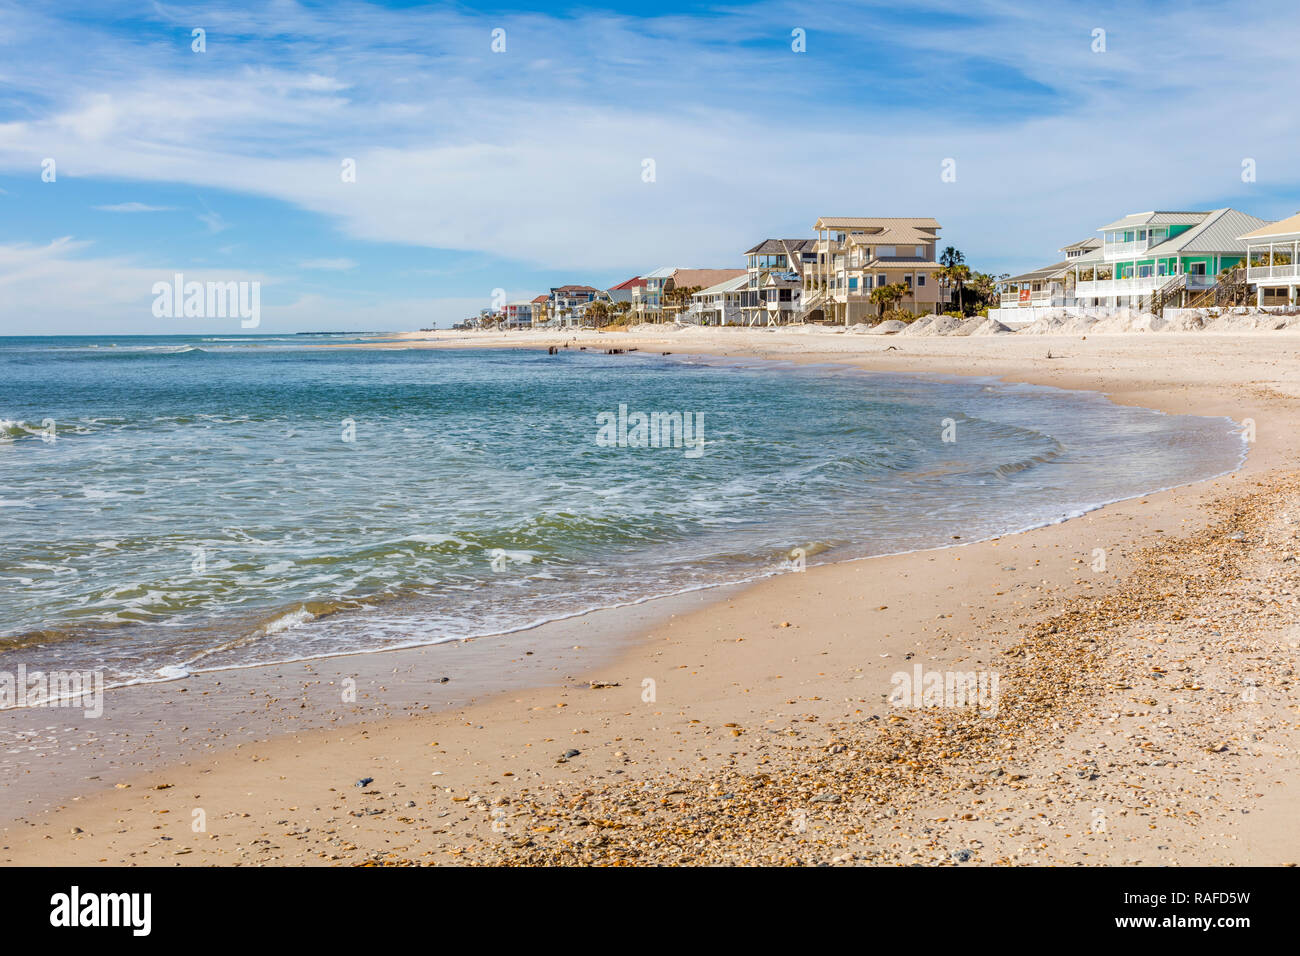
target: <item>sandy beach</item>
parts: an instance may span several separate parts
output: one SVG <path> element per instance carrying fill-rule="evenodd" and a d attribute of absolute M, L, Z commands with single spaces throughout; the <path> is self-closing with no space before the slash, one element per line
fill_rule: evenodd
<path fill-rule="evenodd" d="M 841 363 L 896 373 L 971 375 L 1105 393 L 1114 402 L 1254 424 L 1246 466 L 1224 477 L 1109 505 L 1064 523 L 986 542 L 809 568 L 758 582 L 588 615 L 504 638 L 209 674 L 111 692 L 101 722 L 45 708 L 0 713 L 6 740 L 0 860 L 14 864 L 198 865 L 555 864 L 1293 865 L 1300 860 L 1300 786 L 1295 662 L 1300 643 L 1300 469 L 1300 334 L 1288 332 L 926 338 L 793 330 L 695 330 L 662 332 L 405 334 L 368 348 L 581 347 Z M 894 675 L 959 671 L 998 676 L 996 711 L 891 706 Z M 355 701 L 340 694 L 346 680 L 355 681 Z"/>

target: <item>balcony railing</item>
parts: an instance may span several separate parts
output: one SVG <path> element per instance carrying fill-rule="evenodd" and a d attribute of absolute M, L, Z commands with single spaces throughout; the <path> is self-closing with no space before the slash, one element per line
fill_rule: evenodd
<path fill-rule="evenodd" d="M 1114 243 L 1103 243 L 1103 257 L 1108 260 L 1122 259 L 1140 255 L 1146 252 L 1150 245 L 1149 239 L 1128 242 Z"/>
<path fill-rule="evenodd" d="M 1152 277 L 1092 280 L 1088 281 L 1082 280 L 1076 284 L 1076 296 L 1090 297 L 1097 296 L 1130 295 L 1149 294 L 1169 279 L 1165 276 Z"/>
<path fill-rule="evenodd" d="M 1000 303 L 1002 308 L 1027 307 L 1036 307 L 1066 304 L 1066 297 L 1061 291 L 1043 291 L 1033 292 L 1026 298 L 1022 298 L 1020 292 L 1003 293 L 1000 298 Z"/>
<path fill-rule="evenodd" d="M 1279 279 L 1300 281 L 1300 264 L 1285 264 L 1269 266 L 1248 266 L 1247 271 L 1247 281 L 1251 282 L 1259 280 L 1274 280 Z"/>
<path fill-rule="evenodd" d="M 1182 282 L 1188 290 L 1200 290 L 1212 288 L 1218 280 L 1213 275 L 1185 274 L 1176 276 L 1164 275 L 1115 279 L 1091 280 L 1080 280 L 1075 287 L 1075 296 L 1080 297 L 1098 297 L 1140 295 L 1149 295 L 1176 281 Z"/>

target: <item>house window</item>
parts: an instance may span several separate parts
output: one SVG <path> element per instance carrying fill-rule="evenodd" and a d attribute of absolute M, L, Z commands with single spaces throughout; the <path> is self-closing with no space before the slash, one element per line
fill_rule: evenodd
<path fill-rule="evenodd" d="M 903 276 L 903 280 L 907 287 L 911 289 L 913 285 L 913 277 L 910 273 Z"/>
<path fill-rule="evenodd" d="M 1150 265 L 1142 265 L 1138 267 L 1138 277 L 1143 278 L 1151 277 L 1153 273 L 1153 267 Z"/>
<path fill-rule="evenodd" d="M 848 281 L 849 281 L 849 291 L 856 291 L 858 287 L 858 281 L 856 277 L 850 277 Z"/>
<path fill-rule="evenodd" d="M 918 288 L 920 287 L 924 287 L 926 283 L 926 276 L 922 273 L 918 273 L 916 277 L 917 284 Z"/>
<path fill-rule="evenodd" d="M 1202 262 L 1195 263 L 1189 263 L 1187 266 L 1187 273 L 1190 275 L 1195 275 L 1202 276 L 1206 275 L 1206 263 Z"/>
<path fill-rule="evenodd" d="M 883 286 L 888 284 L 888 279 L 886 274 L 878 274 L 876 278 L 876 286 Z"/>

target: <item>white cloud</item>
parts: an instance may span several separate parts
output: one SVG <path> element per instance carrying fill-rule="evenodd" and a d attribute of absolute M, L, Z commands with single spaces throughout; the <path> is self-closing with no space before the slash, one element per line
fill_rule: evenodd
<path fill-rule="evenodd" d="M 151 332 L 161 334 L 239 331 L 239 320 L 156 319 L 152 313 L 154 283 L 172 282 L 175 273 L 182 273 L 187 281 L 210 282 L 257 281 L 267 290 L 275 286 L 274 278 L 247 270 L 222 270 L 144 266 L 126 256 L 96 257 L 89 255 L 94 245 L 86 241 L 65 237 L 46 244 L 0 244 L 0 300 L 5 304 L 0 313 L 0 334 L 25 335 L 132 332 Z M 262 305 L 263 328 L 275 310 Z"/>
<path fill-rule="evenodd" d="M 398 297 L 385 299 L 357 292 L 351 295 L 293 294 L 272 296 L 283 284 L 278 278 L 250 270 L 144 266 L 126 257 L 93 256 L 93 243 L 67 236 L 45 244 L 0 244 L 0 335 L 93 334 L 242 334 L 239 319 L 157 319 L 151 314 L 156 282 L 173 282 L 177 272 L 188 282 L 260 282 L 263 289 L 259 333 L 329 330 L 382 331 L 448 326 L 478 312 L 489 303 L 487 297 Z"/>
<path fill-rule="evenodd" d="M 806 235 L 820 214 L 935 215 L 977 269 L 990 260 L 1027 265 L 1050 261 L 1054 250 L 1126 211 L 1224 200 L 1261 215 L 1290 212 L 1294 198 L 1275 211 L 1238 178 L 1243 156 L 1259 160 L 1260 188 L 1295 189 L 1290 162 L 1300 123 L 1271 97 L 1244 92 L 1291 88 L 1291 63 L 1275 52 L 1300 40 L 1300 22 L 1258 2 L 1227 19 L 1214 4 L 1186 2 L 1178 18 L 1116 2 L 1044 15 L 1040 3 L 1004 2 L 977 10 L 946 0 L 899 19 L 894 5 L 866 3 L 849 12 L 801 8 L 797 20 L 809 30 L 809 54 L 788 52 L 790 8 L 774 3 L 702 17 L 627 18 L 594 13 L 578 18 L 508 17 L 509 53 L 488 53 L 488 20 L 462 11 L 390 10 L 346 3 L 323 11 L 286 2 L 251 10 L 210 8 L 207 54 L 141 59 L 126 39 L 70 46 L 88 65 L 69 59 L 28 92 L 45 107 L 0 127 L 0 168 L 30 170 L 36 157 L 56 156 L 61 176 L 182 184 L 266 196 L 327 216 L 350 238 L 484 253 L 565 270 L 645 270 L 666 264 L 725 266 L 763 236 Z M 819 53 L 852 27 L 916 81 L 909 89 L 858 87 Z M 39 36 L 42 20 L 9 13 L 13 42 Z M 1091 52 L 1092 28 L 1109 25 L 1107 53 Z M 955 158 L 957 182 L 940 182 L 940 163 Z M 229 224 L 209 208 L 200 217 L 214 233 Z M 340 179 L 342 159 L 356 159 L 356 183 Z M 1251 8 L 1267 15 L 1268 32 L 1252 26 Z M 655 160 L 656 182 L 641 181 L 646 158 Z M 1212 136 L 1198 135 L 1219 117 L 1232 120 Z M 188 22 L 189 14 L 160 7 L 155 14 Z M 272 48 L 265 36 L 292 37 Z"/>

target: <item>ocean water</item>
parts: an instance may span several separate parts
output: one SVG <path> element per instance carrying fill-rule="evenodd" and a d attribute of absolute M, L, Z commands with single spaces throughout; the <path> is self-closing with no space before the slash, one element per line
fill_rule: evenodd
<path fill-rule="evenodd" d="M 1232 471 L 1245 455 L 1240 429 L 1226 419 L 1168 415 L 1113 405 L 1098 395 L 978 380 L 948 381 L 859 371 L 640 353 L 609 357 L 596 351 L 353 349 L 354 336 L 0 338 L 0 668 L 102 669 L 111 684 L 180 673 L 509 633 L 543 621 L 682 591 L 791 571 L 799 565 L 968 542 L 1065 519 L 1107 502 Z M 645 448 L 601 439 L 621 433 L 619 406 L 626 420 L 637 412 L 681 412 L 704 444 Z"/>

